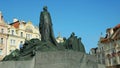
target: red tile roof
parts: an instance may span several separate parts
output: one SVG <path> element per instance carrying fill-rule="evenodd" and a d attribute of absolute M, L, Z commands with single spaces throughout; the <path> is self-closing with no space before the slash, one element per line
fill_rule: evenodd
<path fill-rule="evenodd" d="M 113 29 L 114 29 L 114 32 L 118 31 L 116 30 L 120 28 L 120 24 L 116 25 Z"/>
<path fill-rule="evenodd" d="M 16 28 L 19 28 L 20 23 L 18 22 L 16 23 L 15 23 L 12 25 Z"/>
<path fill-rule="evenodd" d="M 101 41 L 101 43 L 109 42 L 110 38 L 103 38 L 99 41 Z M 120 24 L 116 25 L 113 29 L 114 31 L 114 35 L 119 28 L 120 28 Z M 107 29 L 107 30 L 108 31 L 110 28 Z M 119 33 L 118 31 L 117 36 Z M 114 40 L 116 38 L 115 36 Z"/>
<path fill-rule="evenodd" d="M 116 27 L 115 25 L 115 28 L 120 28 L 120 24 L 119 23 Z"/>
<path fill-rule="evenodd" d="M 101 39 L 101 43 L 109 42 L 109 38 L 103 38 L 105 39 Z"/>
<path fill-rule="evenodd" d="M 17 22 L 15 22 L 9 25 L 15 26 L 13 27 L 18 28 L 19 28 L 20 23 L 19 22 L 18 20 Z"/>

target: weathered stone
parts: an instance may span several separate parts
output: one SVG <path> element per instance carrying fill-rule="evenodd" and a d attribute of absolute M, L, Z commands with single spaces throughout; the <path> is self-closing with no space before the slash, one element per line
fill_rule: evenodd
<path fill-rule="evenodd" d="M 88 55 L 84 53 L 76 51 L 68 50 L 70 51 L 53 51 L 45 52 L 37 51 L 36 55 L 33 57 L 33 59 L 26 61 L 5 61 L 0 63 L 0 67 L 3 68 L 105 68 L 105 65 L 99 64 L 96 62 L 97 58 L 96 57 L 92 55 Z"/>

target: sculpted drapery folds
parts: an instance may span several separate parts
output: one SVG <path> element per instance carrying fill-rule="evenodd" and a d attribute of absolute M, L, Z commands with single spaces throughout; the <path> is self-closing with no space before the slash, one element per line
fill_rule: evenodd
<path fill-rule="evenodd" d="M 43 10 L 40 15 L 40 21 L 39 28 L 41 36 L 41 41 L 45 41 L 45 42 L 49 41 L 53 43 L 53 44 L 57 46 L 57 43 L 55 39 L 52 27 L 52 22 L 50 14 L 47 9 L 47 6 L 45 6 L 44 5 Z"/>

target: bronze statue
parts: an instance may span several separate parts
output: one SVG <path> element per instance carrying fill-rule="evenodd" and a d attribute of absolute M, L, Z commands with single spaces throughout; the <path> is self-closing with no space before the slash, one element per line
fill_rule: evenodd
<path fill-rule="evenodd" d="M 57 46 L 57 43 L 54 36 L 52 27 L 52 23 L 50 14 L 47 9 L 47 6 L 45 6 L 44 5 L 43 10 L 40 15 L 40 21 L 39 28 L 41 36 L 41 41 L 47 42 L 48 41 L 49 41 L 55 45 Z"/>
<path fill-rule="evenodd" d="M 81 42 L 81 38 L 77 38 L 77 35 L 76 37 L 74 32 L 72 32 L 71 36 L 66 40 L 64 45 L 66 49 L 70 50 L 69 49 L 71 50 L 78 51 L 85 53 L 85 49 L 83 43 Z"/>
<path fill-rule="evenodd" d="M 17 49 L 12 52 L 10 52 L 12 53 L 4 57 L 5 58 L 1 61 L 16 60 L 14 61 L 21 60 L 30 60 L 34 55 L 35 57 L 36 52 L 39 51 L 59 51 L 70 50 L 79 51 L 85 53 L 85 49 L 84 46 L 81 41 L 81 38 L 77 38 L 77 36 L 75 36 L 75 33 L 72 33 L 70 37 L 67 39 L 64 37 L 64 41 L 61 45 L 61 43 L 59 44 L 57 43 L 54 36 L 52 27 L 52 23 L 51 19 L 50 14 L 47 10 L 47 6 L 46 5 L 43 9 L 43 10 L 40 15 L 40 21 L 39 28 L 41 35 L 41 42 L 39 39 L 35 39 L 27 40 L 25 42 L 20 50 Z"/>

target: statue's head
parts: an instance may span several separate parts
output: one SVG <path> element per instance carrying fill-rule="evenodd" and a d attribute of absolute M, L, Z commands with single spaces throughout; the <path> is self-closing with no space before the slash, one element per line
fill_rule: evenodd
<path fill-rule="evenodd" d="M 75 34 L 76 33 L 72 32 L 72 35 L 75 36 Z"/>
<path fill-rule="evenodd" d="M 70 37 L 74 37 L 75 35 L 75 33 L 73 31 Z"/>
<path fill-rule="evenodd" d="M 43 9 L 45 11 L 47 11 L 47 6 L 44 6 Z"/>

